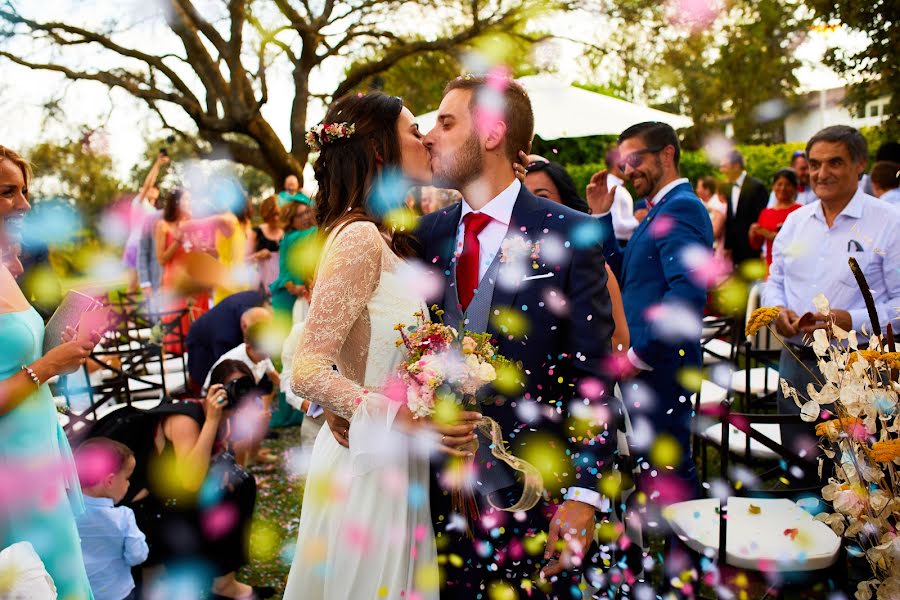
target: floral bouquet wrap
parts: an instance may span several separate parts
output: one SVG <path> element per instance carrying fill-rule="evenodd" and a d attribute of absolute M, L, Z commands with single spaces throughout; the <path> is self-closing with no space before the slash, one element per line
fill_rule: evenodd
<path fill-rule="evenodd" d="M 490 334 L 458 330 L 443 323 L 429 321 L 423 313 L 418 312 L 415 325 L 398 324 L 395 328 L 400 332 L 401 339 L 396 344 L 406 346 L 407 358 L 399 367 L 398 375 L 406 390 L 406 405 L 416 418 L 452 418 L 453 413 L 460 411 L 480 411 L 477 394 L 497 379 L 497 372 L 511 365 L 510 361 L 498 353 Z M 514 456 L 507 451 L 500 426 L 491 418 L 483 416 L 477 424 L 477 430 L 491 441 L 491 454 L 521 476 L 523 490 L 520 499 L 509 507 L 493 507 L 510 512 L 526 511 L 536 505 L 543 492 L 543 481 L 539 472 L 533 465 Z M 451 471 L 460 477 L 451 477 L 453 510 L 464 517 L 468 527 L 479 516 L 471 485 L 466 483 L 474 469 L 474 459 L 468 458 L 451 464 Z M 478 437 L 460 449 L 474 455 L 479 446 Z M 444 313 L 433 306 L 432 310 L 440 317 Z"/>

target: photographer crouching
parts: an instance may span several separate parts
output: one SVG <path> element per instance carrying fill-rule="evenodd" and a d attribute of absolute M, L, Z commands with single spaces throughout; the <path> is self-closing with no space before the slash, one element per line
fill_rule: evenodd
<path fill-rule="evenodd" d="M 198 595 L 211 584 L 212 600 L 239 598 L 245 600 L 270 597 L 275 592 L 270 588 L 254 588 L 235 579 L 235 572 L 248 562 L 250 524 L 256 500 L 256 481 L 234 458 L 260 442 L 269 418 L 251 370 L 240 361 L 226 360 L 217 365 L 211 373 L 209 391 L 203 401 L 166 402 L 147 411 L 124 407 L 99 420 L 90 433 L 90 437 L 102 436 L 121 442 L 135 454 L 136 464 L 128 492 L 122 502 L 134 510 L 138 527 L 146 534 L 150 552 L 143 575 L 144 590 L 162 592 L 162 597 L 170 597 L 188 581 Z"/>

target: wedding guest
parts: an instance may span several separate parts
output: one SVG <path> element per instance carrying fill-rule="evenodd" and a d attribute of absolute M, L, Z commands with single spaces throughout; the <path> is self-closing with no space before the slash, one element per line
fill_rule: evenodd
<path fill-rule="evenodd" d="M 280 388 L 280 380 L 270 356 L 263 343 L 262 335 L 266 326 L 271 324 L 272 318 L 272 310 L 262 307 L 253 307 L 244 312 L 241 318 L 241 327 L 243 335 L 243 341 L 220 356 L 213 365 L 210 372 L 203 384 L 202 393 L 206 393 L 210 385 L 211 373 L 217 365 L 226 360 L 236 360 L 248 366 L 253 374 L 256 384 L 268 376 L 269 380 L 267 387 L 271 390 L 273 384 Z"/>
<path fill-rule="evenodd" d="M 587 202 L 577 193 L 574 182 L 563 166 L 545 159 L 529 162 L 526 168 L 525 186 L 535 195 L 549 199 L 584 213 L 590 212 Z M 626 350 L 630 345 L 629 332 L 618 282 L 609 264 L 607 259 L 606 269 L 608 278 L 607 287 L 610 296 L 615 329 L 612 336 L 612 350 Z M 611 209 L 615 210 L 615 200 Z"/>
<path fill-rule="evenodd" d="M 0 266 L 0 416 L 0 468 L 6 481 L 11 482 L 0 491 L 0 549 L 21 542 L 30 543 L 52 578 L 61 598 L 92 598 L 75 523 L 75 516 L 85 509 L 68 440 L 63 432 L 47 381 L 56 376 L 68 374 L 80 369 L 94 346 L 96 338 L 76 340 L 72 329 L 68 329 L 65 341 L 43 354 L 44 323 L 22 292 L 6 266 L 7 259 Z M 27 162 L 13 150 L 0 145 L 0 239 L 14 238 L 18 232 L 6 230 L 18 228 L 23 216 L 30 208 L 28 197 L 31 169 Z"/>
<path fill-rule="evenodd" d="M 201 316 L 193 324 L 185 339 L 188 352 L 188 369 L 192 391 L 199 393 L 201 385 L 205 381 L 212 367 L 222 355 L 242 342 L 248 324 L 242 319 L 251 308 L 262 306 L 266 298 L 260 291 L 246 291 L 232 294 Z"/>
<path fill-rule="evenodd" d="M 615 199 L 611 211 L 613 228 L 616 239 L 623 248 L 625 246 L 639 223 L 634 214 L 634 201 L 625 184 L 623 174 L 619 166 L 618 148 L 612 147 L 606 152 L 605 161 L 607 169 L 607 183 L 610 187 L 615 186 Z"/>
<path fill-rule="evenodd" d="M 695 192 L 699 199 L 703 202 L 713 227 L 714 247 L 717 256 L 724 256 L 724 238 L 726 215 L 727 207 L 718 194 L 718 185 L 715 178 L 708 176 L 698 179 Z"/>
<path fill-rule="evenodd" d="M 816 133 L 807 144 L 812 186 L 819 200 L 795 210 L 785 221 L 773 244 L 773 258 L 769 276 L 762 297 L 762 305 L 782 307 L 774 326 L 790 347 L 781 351 L 778 375 L 803 394 L 809 383 L 818 383 L 811 373 L 818 373 L 817 358 L 803 340 L 831 320 L 842 329 L 873 332 L 873 328 L 863 297 L 848 264 L 848 258 L 855 258 L 863 271 L 875 300 L 876 310 L 882 329 L 890 322 L 897 331 L 900 323 L 896 309 L 900 300 L 900 212 L 858 189 L 858 180 L 867 164 L 867 143 L 860 131 L 848 126 L 831 126 Z M 791 399 L 785 398 L 780 386 L 778 392 L 778 408 L 780 413 L 797 414 L 800 410 Z M 818 312 L 812 300 L 821 293 L 829 300 L 831 308 L 828 316 Z"/>
<path fill-rule="evenodd" d="M 895 207 L 900 208 L 900 176 L 900 163 L 883 161 L 878 162 L 874 165 L 870 175 L 872 188 L 875 196 L 883 201 L 887 202 Z"/>
<path fill-rule="evenodd" d="M 278 278 L 278 271 L 280 244 L 284 234 L 278 202 L 278 197 L 273 195 L 265 199 L 260 206 L 259 212 L 262 220 L 261 224 L 252 228 L 251 237 L 253 252 L 248 259 L 256 263 L 259 274 L 259 288 L 268 295 L 269 286 Z"/>
<path fill-rule="evenodd" d="M 191 284 L 188 254 L 192 252 L 200 252 L 215 255 L 213 242 L 215 233 L 231 235 L 233 226 L 225 217 L 215 216 L 194 220 L 192 216 L 190 191 L 178 188 L 170 193 L 166 200 L 162 217 L 155 225 L 154 240 L 157 259 L 162 268 L 161 289 L 166 297 L 165 311 L 187 310 L 181 318 L 181 335 L 186 336 L 193 322 L 209 309 L 209 293 L 206 288 L 184 293 L 180 287 Z M 170 334 L 163 340 L 166 352 L 181 354 L 183 349 L 175 334 Z"/>
<path fill-rule="evenodd" d="M 887 162 L 900 163 L 900 142 L 890 141 L 882 144 L 876 152 L 874 162 Z M 864 174 L 859 181 L 859 187 L 866 193 L 870 195 L 874 195 L 874 191 L 872 185 L 870 174 Z"/>
<path fill-rule="evenodd" d="M 616 241 L 612 223 L 611 208 L 607 208 L 601 213 L 591 209 L 587 201 L 580 196 L 571 177 L 563 166 L 538 155 L 527 155 L 523 153 L 519 155 L 526 165 L 525 185 L 533 194 L 553 200 L 580 212 L 593 214 L 599 225 L 599 233 L 602 240 L 604 258 L 608 267 L 618 277 L 621 264 L 621 249 Z"/>
<path fill-rule="evenodd" d="M 760 258 L 760 251 L 750 245 L 748 234 L 751 225 L 757 222 L 760 214 L 768 202 L 768 194 L 763 183 L 757 179 L 748 175 L 744 165 L 744 157 L 738 150 L 732 150 L 720 164 L 720 169 L 731 186 L 729 197 L 727 193 L 725 236 L 725 247 L 731 258 L 735 271 L 746 261 Z"/>
<path fill-rule="evenodd" d="M 231 294 L 249 289 L 254 286 L 247 268 L 247 260 L 250 255 L 251 214 L 251 207 L 247 197 L 242 197 L 238 209 L 227 212 L 222 216 L 230 223 L 232 230 L 231 234 L 227 235 L 220 231 L 215 232 L 215 246 L 219 261 L 227 269 L 230 276 L 227 285 L 219 285 L 213 289 L 213 303 L 217 304 Z"/>
<path fill-rule="evenodd" d="M 666 433 L 680 446 L 680 458 L 668 473 L 676 475 L 677 483 L 672 489 L 680 489 L 685 497 L 698 492 L 696 473 L 690 451 L 692 407 L 684 399 L 690 396 L 679 376 L 682 369 L 699 369 L 702 365 L 699 328 L 706 301 L 706 287 L 692 276 L 691 268 L 681 260 L 684 247 L 695 246 L 713 248 L 712 226 L 704 206 L 695 194 L 689 180 L 679 175 L 680 146 L 674 129 L 665 123 L 646 122 L 628 128 L 619 136 L 618 147 L 626 176 L 639 196 L 648 198 L 649 214 L 635 232 L 625 249 L 621 280 L 623 301 L 631 338 L 631 346 L 626 354 L 632 367 L 623 376 L 632 379 L 632 385 L 624 385 L 625 401 L 633 417 L 647 420 L 657 434 Z M 608 186 L 593 181 L 609 196 Z M 687 321 L 672 330 L 674 320 Z M 696 332 L 689 326 L 691 321 L 698 323 Z M 665 226 L 654 227 L 657 222 Z"/>
<path fill-rule="evenodd" d="M 310 202 L 310 198 L 300 190 L 300 185 L 298 177 L 292 174 L 287 176 L 284 182 L 284 187 L 283 191 L 279 192 L 277 196 L 277 206 L 279 210 L 283 208 L 290 202 L 304 202 L 308 204 Z"/>
<path fill-rule="evenodd" d="M 816 200 L 815 195 L 810 184 L 810 176 L 809 163 L 806 154 L 804 150 L 797 150 L 791 155 L 790 169 L 794 171 L 797 177 L 797 197 L 796 202 L 800 205 L 805 205 Z M 777 201 L 773 190 L 770 194 L 767 208 L 773 208 Z"/>
<path fill-rule="evenodd" d="M 298 299 L 308 307 L 309 291 L 302 275 L 298 270 L 298 264 L 302 259 L 302 253 L 309 248 L 306 243 L 310 241 L 316 232 L 315 214 L 310 201 L 292 201 L 282 209 L 282 225 L 285 232 L 279 255 L 279 278 L 271 284 L 272 305 L 277 314 L 294 321 L 295 303 Z"/>
<path fill-rule="evenodd" d="M 76 519 L 88 577 L 96 600 L 134 600 L 137 596 L 131 568 L 141 564 L 148 558 L 149 550 L 144 533 L 137 526 L 134 512 L 128 506 L 114 506 L 124 498 L 129 486 L 129 481 L 136 464 L 133 452 L 124 444 L 105 438 L 91 438 L 79 447 L 75 456 L 87 511 Z"/>
<path fill-rule="evenodd" d="M 150 410 L 123 407 L 100 419 L 91 430 L 90 436 L 113 439 L 127 446 L 134 454 L 135 466 L 123 504 L 133 509 L 139 529 L 145 533 L 150 551 L 144 568 L 164 566 L 166 574 L 188 568 L 200 578 L 211 572 L 213 598 L 262 598 L 274 595 L 272 588 L 254 588 L 236 579 L 236 571 L 248 563 L 249 528 L 256 501 L 256 483 L 254 477 L 240 466 L 234 458 L 257 441 L 245 423 L 236 423 L 236 413 L 257 401 L 253 387 L 232 383 L 244 378 L 254 378 L 247 365 L 236 361 L 223 361 L 212 373 L 209 391 L 203 401 L 165 402 Z M 208 526 L 210 520 L 223 511 L 231 515 L 227 521 L 214 528 Z M 236 389 L 247 391 L 246 396 L 234 397 Z"/>
<path fill-rule="evenodd" d="M 764 242 L 766 247 L 766 263 L 767 269 L 771 267 L 773 242 L 788 216 L 802 206 L 797 201 L 798 177 L 792 169 L 782 169 L 773 176 L 773 193 L 776 198 L 776 203 L 773 207 L 764 209 L 760 214 L 758 221 L 751 226 L 748 234 L 751 247 L 761 249 Z"/>
<path fill-rule="evenodd" d="M 138 267 L 138 258 L 140 250 L 140 243 L 146 220 L 156 213 L 158 200 L 160 193 L 156 183 L 161 168 L 169 163 L 169 157 L 161 152 L 157 157 L 146 176 L 140 191 L 132 200 L 129 221 L 130 232 L 125 245 L 123 262 L 128 272 L 128 292 L 136 292 L 141 282 Z"/>

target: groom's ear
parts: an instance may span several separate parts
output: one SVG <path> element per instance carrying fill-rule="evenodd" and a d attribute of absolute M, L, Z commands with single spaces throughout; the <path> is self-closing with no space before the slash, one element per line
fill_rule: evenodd
<path fill-rule="evenodd" d="M 492 125 L 487 130 L 484 142 L 486 150 L 490 152 L 494 151 L 502 147 L 505 142 L 507 131 L 507 126 L 505 122 L 499 119 L 494 121 Z"/>

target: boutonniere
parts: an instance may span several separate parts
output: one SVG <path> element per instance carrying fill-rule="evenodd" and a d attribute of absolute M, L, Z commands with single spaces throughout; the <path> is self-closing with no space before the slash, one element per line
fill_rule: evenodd
<path fill-rule="evenodd" d="M 528 258 L 533 261 L 537 260 L 540 256 L 540 252 L 541 242 L 532 242 L 523 238 L 522 236 L 518 235 L 505 238 L 501 246 L 501 263 L 505 263 L 512 262 Z"/>

